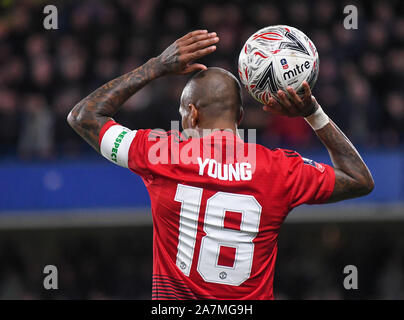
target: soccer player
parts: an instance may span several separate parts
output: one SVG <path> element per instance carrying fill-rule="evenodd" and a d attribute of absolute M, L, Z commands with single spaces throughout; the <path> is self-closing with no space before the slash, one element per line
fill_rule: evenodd
<path fill-rule="evenodd" d="M 333 167 L 303 158 L 292 150 L 270 149 L 251 143 L 245 143 L 236 132 L 243 115 L 240 84 L 232 74 L 220 68 L 209 68 L 194 61 L 215 51 L 219 39 L 216 33 L 199 30 L 189 33 L 173 43 L 162 53 L 138 68 L 107 83 L 79 102 L 68 115 L 68 122 L 91 146 L 112 162 L 129 169 L 142 177 L 151 199 L 153 223 L 153 299 L 273 299 L 273 280 L 279 230 L 287 214 L 297 205 L 333 202 L 368 194 L 374 187 L 372 176 L 354 146 L 327 116 L 311 94 L 309 85 L 304 82 L 304 96 L 300 97 L 289 87 L 286 92 L 278 91 L 280 102 L 273 100 L 264 109 L 292 117 L 303 116 L 313 128 L 331 156 Z M 154 79 L 169 74 L 188 74 L 198 70 L 197 74 L 189 80 L 182 93 L 179 110 L 185 132 L 171 131 L 167 133 L 149 129 L 130 130 L 115 122 L 112 118 L 126 100 Z"/>

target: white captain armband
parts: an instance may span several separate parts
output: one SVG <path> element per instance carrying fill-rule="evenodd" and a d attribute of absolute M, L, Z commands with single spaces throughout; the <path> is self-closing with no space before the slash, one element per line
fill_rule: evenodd
<path fill-rule="evenodd" d="M 128 168 L 128 159 L 129 149 L 134 138 L 136 134 L 137 130 L 131 130 L 127 128 L 120 125 L 113 125 L 105 132 L 101 140 L 100 149 L 102 155 L 109 160 L 114 163 L 120 166 Z"/>
<path fill-rule="evenodd" d="M 326 126 L 329 122 L 329 118 L 318 103 L 317 104 L 318 108 L 317 109 L 313 114 L 307 117 L 305 117 L 305 119 L 312 128 L 314 131 L 319 130 Z"/>

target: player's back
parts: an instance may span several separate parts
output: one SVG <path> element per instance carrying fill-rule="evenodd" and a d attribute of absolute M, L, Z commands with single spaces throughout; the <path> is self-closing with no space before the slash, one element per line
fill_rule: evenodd
<path fill-rule="evenodd" d="M 110 160 L 127 167 L 141 176 L 150 194 L 153 219 L 153 299 L 273 299 L 272 287 L 279 229 L 287 214 L 294 207 L 303 203 L 321 203 L 328 199 L 333 189 L 335 176 L 332 168 L 301 157 L 297 152 L 279 149 L 271 150 L 253 143 L 245 143 L 231 132 L 217 130 L 198 138 L 182 139 L 179 132 L 171 131 L 167 133 L 150 130 L 131 131 L 111 121 L 104 126 L 100 135 L 101 151 Z"/>
<path fill-rule="evenodd" d="M 271 150 L 259 145 L 245 143 L 233 134 L 226 131 L 216 131 L 199 139 L 195 138 L 181 141 L 176 133 L 172 132 L 166 136 L 155 133 L 156 145 L 161 144 L 149 154 L 149 160 L 154 164 L 150 166 L 150 176 L 144 179 L 151 198 L 154 228 L 154 249 L 153 298 L 266 299 L 272 298 L 272 284 L 277 248 L 277 238 L 280 227 L 290 209 L 295 205 L 292 198 L 294 187 L 293 170 L 299 170 L 298 163 L 304 162 L 296 152 L 284 150 Z M 167 163 L 163 163 L 165 155 L 169 155 Z M 319 174 L 324 167 L 320 167 Z"/>

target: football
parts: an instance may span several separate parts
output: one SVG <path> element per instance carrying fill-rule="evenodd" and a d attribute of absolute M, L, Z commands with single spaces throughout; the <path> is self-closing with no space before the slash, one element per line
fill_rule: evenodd
<path fill-rule="evenodd" d="M 296 28 L 284 25 L 277 25 L 263 28 L 252 35 L 246 42 L 242 48 L 239 56 L 238 69 L 239 76 L 241 81 L 249 93 L 258 101 L 263 104 L 268 104 L 270 96 L 277 99 L 277 91 L 282 90 L 286 92 L 286 87 L 291 86 L 298 94 L 302 94 L 301 87 L 302 83 L 306 80 L 313 89 L 319 72 L 319 56 L 315 46 L 311 40 L 302 32 Z"/>

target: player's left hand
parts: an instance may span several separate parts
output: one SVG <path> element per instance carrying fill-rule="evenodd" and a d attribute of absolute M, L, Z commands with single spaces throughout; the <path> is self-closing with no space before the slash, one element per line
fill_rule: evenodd
<path fill-rule="evenodd" d="M 275 114 L 284 115 L 290 117 L 294 117 L 301 116 L 306 117 L 312 114 L 317 110 L 318 106 L 315 98 L 312 94 L 309 84 L 305 80 L 302 85 L 304 90 L 303 97 L 300 97 L 293 88 L 287 87 L 288 95 L 280 89 L 277 93 L 279 101 L 275 100 L 272 96 L 270 99 L 268 105 L 263 106 L 264 111 L 269 111 Z"/>
<path fill-rule="evenodd" d="M 206 70 L 207 68 L 205 65 L 197 63 L 192 63 L 196 60 L 215 51 L 216 47 L 215 45 L 219 40 L 219 38 L 215 32 L 210 33 L 206 30 L 196 30 L 189 33 L 177 40 L 172 44 L 162 53 L 155 59 L 158 64 L 159 70 L 161 75 L 172 74 L 187 74 L 199 70 Z"/>

